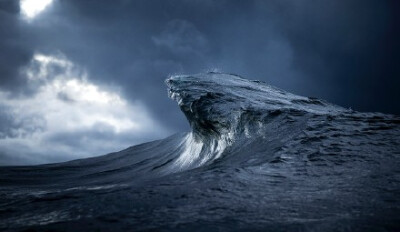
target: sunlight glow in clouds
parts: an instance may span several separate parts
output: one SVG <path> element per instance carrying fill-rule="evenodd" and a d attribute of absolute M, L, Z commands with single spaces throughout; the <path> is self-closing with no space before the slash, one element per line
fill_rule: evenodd
<path fill-rule="evenodd" d="M 53 55 L 35 54 L 30 64 L 21 71 L 28 78 L 28 85 L 35 90 L 34 96 L 14 97 L 8 92 L 0 92 L 0 110 L 11 119 L 8 130 L 0 131 L 0 150 L 5 151 L 7 156 L 26 159 L 33 163 L 42 163 L 67 160 L 105 154 L 113 151 L 117 151 L 147 139 L 161 138 L 167 135 L 167 131 L 151 118 L 145 107 L 139 102 L 130 103 L 116 92 L 90 82 L 86 71 L 76 65 L 61 54 L 55 56 Z"/>
<path fill-rule="evenodd" d="M 31 19 L 38 15 L 41 12 L 52 3 L 53 0 L 20 0 L 20 8 L 24 16 L 25 16 L 29 19 Z"/>

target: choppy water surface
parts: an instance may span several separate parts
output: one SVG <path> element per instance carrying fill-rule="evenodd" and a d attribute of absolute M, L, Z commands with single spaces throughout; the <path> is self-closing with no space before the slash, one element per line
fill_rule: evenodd
<path fill-rule="evenodd" d="M 99 157 L 49 165 L 0 168 L 0 231 L 33 231 L 129 231 L 152 230 L 198 231 L 229 230 L 290 231 L 400 231 L 400 117 L 378 113 L 361 113 L 345 109 L 318 99 L 297 96 L 258 81 L 250 81 L 234 75 L 214 73 L 185 76 L 174 76 L 166 80 L 170 97 L 176 101 L 190 123 L 192 131 L 132 147 L 122 151 Z"/>

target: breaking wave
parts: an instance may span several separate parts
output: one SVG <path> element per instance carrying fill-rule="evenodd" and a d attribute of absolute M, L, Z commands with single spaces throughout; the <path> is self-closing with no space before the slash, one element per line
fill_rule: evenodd
<path fill-rule="evenodd" d="M 247 80 L 236 75 L 210 72 L 205 74 L 173 76 L 167 79 L 168 95 L 177 102 L 190 124 L 191 132 L 176 134 L 165 139 L 137 145 L 121 151 L 98 157 L 48 165 L 0 168 L 0 230 L 49 229 L 74 231 L 101 230 L 171 230 L 246 229 L 280 231 L 306 230 L 321 231 L 399 229 L 400 213 L 400 120 L 398 116 L 375 113 L 362 113 L 340 107 L 318 99 L 294 95 L 259 81 Z"/>
<path fill-rule="evenodd" d="M 278 116 L 282 114 L 288 117 L 292 115 L 299 116 L 307 114 L 324 115 L 335 115 L 349 111 L 317 99 L 298 96 L 283 91 L 259 81 L 246 80 L 236 75 L 217 73 L 210 73 L 206 74 L 188 76 L 184 75 L 173 76 L 167 79 L 166 83 L 168 87 L 169 97 L 176 101 L 190 123 L 192 130 L 185 139 L 184 152 L 180 154 L 176 163 L 180 168 L 197 167 L 220 158 L 226 148 L 243 139 L 249 140 L 265 136 L 269 124 Z"/>

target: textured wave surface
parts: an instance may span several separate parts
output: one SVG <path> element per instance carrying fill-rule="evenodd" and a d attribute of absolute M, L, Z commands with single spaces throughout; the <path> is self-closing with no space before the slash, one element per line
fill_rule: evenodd
<path fill-rule="evenodd" d="M 247 229 L 267 231 L 360 231 L 371 230 L 392 231 L 399 230 L 400 212 L 400 117 L 376 113 L 361 113 L 339 107 L 318 99 L 298 96 L 270 86 L 262 82 L 247 80 L 235 75 L 215 73 L 185 76 L 173 76 L 166 80 L 169 96 L 176 101 L 191 125 L 191 132 L 174 135 L 168 138 L 135 146 L 122 151 L 98 157 L 57 164 L 25 167 L 0 167 L 0 230 L 18 231 L 26 229 L 71 231 L 102 230 L 198 230 L 240 230 Z"/>

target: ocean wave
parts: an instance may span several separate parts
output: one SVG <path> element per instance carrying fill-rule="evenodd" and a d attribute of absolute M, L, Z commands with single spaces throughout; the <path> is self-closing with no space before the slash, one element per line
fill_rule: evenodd
<path fill-rule="evenodd" d="M 131 147 L 122 151 L 98 157 L 48 165 L 0 168 L 0 230 L 38 229 L 93 230 L 103 228 L 148 230 L 155 229 L 198 229 L 200 225 L 229 230 L 236 228 L 261 230 L 267 228 L 273 231 L 280 230 L 346 230 L 350 229 L 375 230 L 382 228 L 399 228 L 400 200 L 400 120 L 398 116 L 375 113 L 363 113 L 343 108 L 319 99 L 294 95 L 259 81 L 247 80 L 236 75 L 211 72 L 206 74 L 170 76 L 166 81 L 169 96 L 176 101 L 189 122 L 192 131 L 173 135 L 167 138 Z"/>

